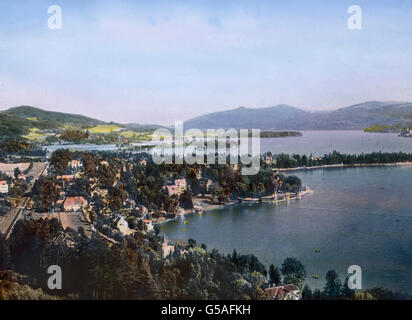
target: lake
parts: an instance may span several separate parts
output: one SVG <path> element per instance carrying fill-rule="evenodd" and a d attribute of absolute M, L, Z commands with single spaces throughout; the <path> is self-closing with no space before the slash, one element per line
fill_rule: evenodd
<path fill-rule="evenodd" d="M 362 131 L 302 131 L 303 135 L 299 137 L 275 138 L 270 138 L 260 139 L 261 147 L 260 145 L 261 152 L 270 151 L 275 154 L 282 153 L 287 153 L 291 154 L 295 153 L 320 156 L 335 150 L 344 153 L 358 154 L 363 152 L 368 153 L 376 151 L 389 152 L 400 152 L 398 151 L 412 152 L 412 138 L 399 137 L 397 134 L 385 133 L 366 133 Z M 60 148 L 71 149 L 81 151 L 115 151 L 119 149 L 116 145 L 76 144 L 60 145 L 56 144 L 43 147 L 52 152 Z M 139 146 L 151 145 L 151 141 L 142 141 L 144 142 L 132 144 L 135 146 Z M 150 152 L 159 152 L 156 147 Z"/>
<path fill-rule="evenodd" d="M 270 151 L 275 154 L 282 153 L 294 154 L 293 153 L 321 156 L 335 150 L 342 153 L 358 154 L 363 152 L 367 153 L 380 151 L 385 152 L 397 152 L 401 151 L 408 152 L 412 152 L 412 138 L 399 137 L 398 134 L 386 133 L 368 133 L 361 131 L 302 131 L 303 135 L 299 137 L 277 138 L 271 138 L 261 139 L 261 152 Z"/>
<path fill-rule="evenodd" d="M 308 275 L 307 283 L 313 288 L 324 286 L 325 273 L 330 269 L 334 269 L 345 279 L 348 266 L 359 265 L 362 269 L 364 287 L 382 286 L 392 289 L 412 293 L 412 209 L 410 201 L 412 186 L 412 167 L 397 167 L 387 168 L 378 168 L 361 168 L 327 169 L 294 173 L 313 189 L 314 193 L 301 200 L 275 206 L 270 204 L 238 205 L 208 212 L 200 216 L 192 215 L 186 217 L 187 225 L 181 220 L 168 222 L 161 227 L 171 240 L 194 238 L 200 243 L 206 243 L 209 249 L 216 248 L 225 253 L 230 253 L 235 249 L 242 254 L 254 254 L 267 266 L 272 263 L 280 266 L 285 257 L 297 257 L 306 267 Z M 312 278 L 312 274 L 320 274 L 320 280 Z"/>

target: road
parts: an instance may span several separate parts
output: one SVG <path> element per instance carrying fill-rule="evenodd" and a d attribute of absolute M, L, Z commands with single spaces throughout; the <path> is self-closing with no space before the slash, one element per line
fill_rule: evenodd
<path fill-rule="evenodd" d="M 18 220 L 22 218 L 24 210 L 30 197 L 22 197 L 18 202 L 16 207 L 11 208 L 9 212 L 0 218 L 0 232 L 4 235 L 6 235 L 6 240 L 8 239 L 12 231 L 14 226 Z M 35 181 L 44 173 L 47 167 L 47 163 L 43 162 L 38 163 L 33 163 L 33 167 L 27 175 L 28 176 L 33 176 L 33 178 L 27 189 L 26 193 L 31 191 Z"/>
<path fill-rule="evenodd" d="M 0 231 L 1 233 L 6 235 L 6 240 L 8 239 L 14 226 L 16 223 L 22 216 L 23 211 L 26 205 L 29 198 L 27 197 L 21 199 L 16 207 L 11 208 L 11 210 L 5 215 L 4 215 L 0 221 Z"/>

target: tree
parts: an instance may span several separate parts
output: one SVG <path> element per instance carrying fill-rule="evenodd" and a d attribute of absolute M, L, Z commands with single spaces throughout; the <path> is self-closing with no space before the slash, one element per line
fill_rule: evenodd
<path fill-rule="evenodd" d="M 346 277 L 346 279 L 344 285 L 343 284 L 341 295 L 346 298 L 353 299 L 355 296 L 355 291 L 354 289 L 350 289 L 348 285 L 348 281 L 349 277 Z"/>
<path fill-rule="evenodd" d="M 335 270 L 329 270 L 326 274 L 326 282 L 323 293 L 326 298 L 329 299 L 334 299 L 338 298 L 341 294 L 341 282 L 337 273 Z"/>
<path fill-rule="evenodd" d="M 5 237 L 0 233 L 0 270 L 5 270 L 10 269 L 11 265 L 11 258 L 9 249 L 8 244 L 6 241 Z"/>
<path fill-rule="evenodd" d="M 72 159 L 74 155 L 75 154 L 71 151 L 66 149 L 58 149 L 52 153 L 50 160 L 50 164 L 58 174 L 64 173 L 67 169 L 68 164 Z"/>
<path fill-rule="evenodd" d="M 285 276 L 284 281 L 285 284 L 294 284 L 298 286 L 302 289 L 303 285 L 303 281 L 306 277 L 306 272 L 305 268 L 301 262 L 295 258 L 291 258 L 289 257 L 285 259 L 281 269 L 282 274 Z"/>
<path fill-rule="evenodd" d="M 278 267 L 271 264 L 269 268 L 269 278 L 271 283 L 276 286 L 281 284 L 281 275 L 279 270 Z"/>
<path fill-rule="evenodd" d="M 285 181 L 285 183 L 286 191 L 291 192 L 297 193 L 301 189 L 302 183 L 301 184 L 301 179 L 296 176 L 288 176 Z"/>
<path fill-rule="evenodd" d="M 288 257 L 283 262 L 281 270 L 282 274 L 288 276 L 288 275 L 292 275 L 297 278 L 305 279 L 306 277 L 306 272 L 305 268 L 301 262 L 295 258 Z"/>
<path fill-rule="evenodd" d="M 305 300 L 309 300 L 313 298 L 313 294 L 312 291 L 308 285 L 305 285 L 302 292 L 302 299 Z"/>
<path fill-rule="evenodd" d="M 85 133 L 79 130 L 67 129 L 65 130 L 64 130 L 60 136 L 61 139 L 70 142 L 79 142 L 83 140 L 88 139 L 89 136 L 88 133 Z"/>
<path fill-rule="evenodd" d="M 14 169 L 14 176 L 16 180 L 21 173 L 20 169 L 17 167 Z"/>
<path fill-rule="evenodd" d="M 160 233 L 161 229 L 159 225 L 157 224 L 155 224 L 153 228 L 154 231 L 156 236 Z"/>
<path fill-rule="evenodd" d="M 315 289 L 313 292 L 313 299 L 319 300 L 322 299 L 322 293 L 320 289 Z"/>
<path fill-rule="evenodd" d="M 191 238 L 188 239 L 188 244 L 190 248 L 192 248 L 196 247 L 196 240 L 195 240 Z"/>
<path fill-rule="evenodd" d="M 180 201 L 180 206 L 185 209 L 191 209 L 193 208 L 193 204 L 192 197 L 191 193 L 186 190 L 180 195 L 179 203 Z"/>

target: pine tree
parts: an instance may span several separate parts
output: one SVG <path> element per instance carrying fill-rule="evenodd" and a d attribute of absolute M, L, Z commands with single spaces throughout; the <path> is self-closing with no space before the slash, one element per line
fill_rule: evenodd
<path fill-rule="evenodd" d="M 269 268 L 269 279 L 272 284 L 276 286 L 280 285 L 281 283 L 281 275 L 279 270 L 278 267 L 271 264 Z"/>

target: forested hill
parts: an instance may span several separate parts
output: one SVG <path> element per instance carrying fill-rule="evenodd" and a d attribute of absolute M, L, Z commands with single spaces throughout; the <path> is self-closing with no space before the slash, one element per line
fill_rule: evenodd
<path fill-rule="evenodd" d="M 0 112 L 0 135 L 19 135 L 26 134 L 30 128 L 47 129 L 60 129 L 66 125 L 74 125 L 78 127 L 84 127 L 93 126 L 106 123 L 102 121 L 81 115 L 57 112 L 47 111 L 37 108 L 29 106 L 20 106 L 18 107 L 14 107 Z"/>
<path fill-rule="evenodd" d="M 28 119 L 34 121 L 47 121 L 51 123 L 71 123 L 79 125 L 96 125 L 106 123 L 102 121 L 81 115 L 75 114 L 58 112 L 42 110 L 42 109 L 29 106 L 19 106 L 10 108 L 2 112 L 2 113 L 14 116 L 18 118 L 24 119 Z"/>

